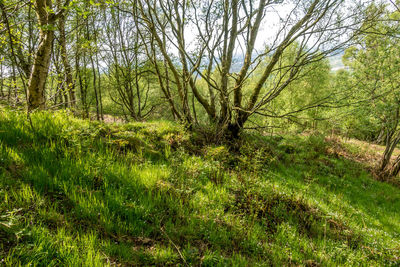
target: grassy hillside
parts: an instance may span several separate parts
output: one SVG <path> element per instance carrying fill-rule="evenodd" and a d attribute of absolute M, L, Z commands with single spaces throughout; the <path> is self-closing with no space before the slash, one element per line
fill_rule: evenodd
<path fill-rule="evenodd" d="M 0 109 L 0 262 L 5 265 L 72 266 L 134 265 L 235 266 L 302 265 L 306 266 L 331 265 L 398 266 L 400 262 L 400 189 L 392 184 L 375 181 L 362 164 L 347 159 L 334 152 L 334 147 L 321 136 L 293 136 L 277 137 L 245 136 L 241 150 L 231 153 L 225 146 L 203 146 L 201 136 L 187 133 L 180 126 L 167 122 L 116 124 L 103 124 L 76 119 L 66 113 L 35 113 L 30 124 L 22 114 Z"/>

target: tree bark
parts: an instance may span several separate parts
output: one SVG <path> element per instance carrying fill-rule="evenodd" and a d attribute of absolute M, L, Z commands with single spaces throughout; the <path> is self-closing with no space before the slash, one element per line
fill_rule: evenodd
<path fill-rule="evenodd" d="M 54 38 L 54 31 L 50 30 L 51 31 L 41 32 L 40 37 L 40 43 L 34 59 L 32 71 L 29 81 L 28 92 L 28 106 L 29 110 L 41 109 L 45 109 L 45 84 L 47 79 L 50 62 L 51 51 L 52 45 Z"/>
<path fill-rule="evenodd" d="M 72 69 L 72 68 L 68 59 L 67 47 L 66 43 L 65 22 L 65 16 L 63 13 L 60 17 L 59 22 L 59 30 L 60 34 L 59 41 L 61 49 L 61 56 L 62 62 L 64 66 L 65 78 L 65 87 L 69 97 L 69 106 L 74 107 L 75 107 L 76 103 L 75 88 L 75 82 L 73 78 Z"/>
<path fill-rule="evenodd" d="M 62 15 L 70 1 L 66 0 L 63 7 L 58 7 L 59 10 L 56 14 L 53 9 L 53 5 L 51 0 L 35 0 L 34 4 L 39 26 L 40 34 L 40 42 L 37 50 L 35 54 L 33 65 L 29 80 L 28 91 L 28 110 L 31 111 L 37 109 L 45 109 L 45 87 L 51 58 L 53 39 L 54 41 L 54 25 L 58 18 Z"/>
<path fill-rule="evenodd" d="M 4 97 L 5 96 L 4 93 L 3 89 L 4 87 L 3 69 L 3 65 L 1 61 L 0 62 L 0 93 L 1 97 Z"/>

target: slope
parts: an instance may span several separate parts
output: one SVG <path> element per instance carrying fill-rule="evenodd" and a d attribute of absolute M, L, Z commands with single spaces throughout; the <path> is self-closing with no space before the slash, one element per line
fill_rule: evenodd
<path fill-rule="evenodd" d="M 231 152 L 223 145 L 205 145 L 202 135 L 185 132 L 179 125 L 164 121 L 143 123 L 105 124 L 77 119 L 66 112 L 47 113 L 43 112 L 33 114 L 30 123 L 24 114 L 0 109 L 0 262 L 11 266 L 31 264 L 42 266 L 167 265 L 238 266 L 300 265 L 308 266 L 327 265 L 400 265 L 400 189 L 393 185 L 374 180 L 363 165 L 331 152 L 331 144 L 320 136 L 265 137 L 247 134 L 239 152 Z"/>

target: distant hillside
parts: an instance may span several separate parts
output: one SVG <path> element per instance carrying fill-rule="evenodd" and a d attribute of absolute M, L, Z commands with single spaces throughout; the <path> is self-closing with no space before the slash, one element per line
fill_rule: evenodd
<path fill-rule="evenodd" d="M 329 56 L 329 60 L 331 65 L 331 69 L 332 71 L 336 71 L 342 69 L 346 68 L 345 67 L 342 61 L 342 56 L 343 58 L 344 53 L 341 53 L 334 56 L 330 57 Z"/>
<path fill-rule="evenodd" d="M 328 58 L 331 66 L 331 70 L 334 71 L 335 71 L 346 68 L 343 63 L 342 60 L 342 58 L 344 54 L 344 52 L 340 52 L 342 53 L 335 55 Z M 233 61 L 232 64 L 231 68 L 231 72 L 239 72 L 243 64 L 244 59 L 243 56 L 236 56 Z"/>

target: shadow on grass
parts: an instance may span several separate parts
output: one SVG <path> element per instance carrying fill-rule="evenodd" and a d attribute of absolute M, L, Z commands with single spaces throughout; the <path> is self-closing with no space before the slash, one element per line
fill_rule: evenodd
<path fill-rule="evenodd" d="M 193 208 L 188 204 L 183 204 L 180 196 L 173 192 L 164 191 L 156 186 L 150 187 L 142 181 L 146 178 L 136 177 L 141 173 L 136 173 L 120 159 L 109 162 L 113 158 L 106 155 L 96 155 L 96 151 L 75 153 L 68 148 L 57 142 L 42 140 L 38 142 L 31 136 L 20 129 L 8 125 L 5 131 L 0 131 L 0 137 L 8 148 L 16 152 L 23 163 L 22 167 L 11 173 L 13 179 L 18 179 L 30 186 L 45 199 L 46 209 L 55 211 L 61 215 L 62 220 L 55 220 L 51 218 L 40 218 L 38 214 L 36 219 L 52 232 L 60 228 L 66 228 L 72 232 L 83 233 L 95 232 L 99 238 L 113 248 L 102 247 L 107 251 L 112 251 L 116 254 L 108 256 L 120 258 L 116 261 L 125 261 L 118 253 L 118 245 L 139 248 L 135 260 L 144 260 L 146 264 L 152 264 L 151 259 L 154 256 L 150 250 L 156 246 L 171 247 L 177 254 L 190 243 L 193 246 L 198 246 L 192 256 L 192 262 L 200 262 L 202 257 L 206 250 L 216 250 L 228 257 L 236 253 L 242 253 L 244 257 L 268 259 L 261 250 L 255 251 L 249 251 L 244 248 L 245 245 L 243 231 L 219 224 L 210 219 L 193 216 Z M 182 264 L 190 259 L 179 257 L 172 262 Z"/>
<path fill-rule="evenodd" d="M 368 230 L 369 240 L 364 241 L 364 246 L 371 246 L 372 241 L 377 246 L 379 250 L 384 251 L 388 254 L 393 254 L 396 252 L 400 256 L 400 249 L 393 250 L 395 245 L 398 241 L 400 229 L 400 192 L 396 186 L 388 183 L 376 181 L 360 163 L 351 161 L 344 158 L 321 154 L 317 158 L 308 157 L 309 152 L 299 151 L 288 156 L 290 163 L 279 163 L 275 165 L 269 178 L 278 183 L 281 184 L 295 192 L 298 192 L 308 198 L 313 199 L 324 205 L 330 212 L 344 215 L 344 220 L 354 228 L 355 224 L 359 231 Z M 381 238 L 386 240 L 386 245 L 393 247 L 383 247 Z M 313 151 L 313 147 L 311 145 L 308 150 Z M 390 242 L 392 238 L 397 241 Z"/>
<path fill-rule="evenodd" d="M 86 147 L 73 146 L 53 136 L 45 137 L 34 137 L 27 128 L 15 127 L 12 123 L 0 124 L 0 137 L 3 145 L 16 152 L 22 163 L 20 167 L 9 170 L 13 177 L 30 186 L 45 200 L 45 211 L 60 214 L 55 218 L 43 216 L 36 212 L 34 223 L 39 222 L 53 234 L 64 227 L 74 234 L 86 234 L 95 233 L 101 241 L 98 248 L 117 263 L 167 264 L 199 264 L 206 253 L 217 251 L 221 257 L 232 258 L 236 255 L 245 258 L 247 262 L 272 262 L 267 242 L 273 242 L 275 229 L 289 220 L 299 227 L 300 235 L 308 236 L 309 240 L 323 238 L 342 243 L 342 239 L 350 240 L 350 244 L 346 244 L 348 249 L 358 249 L 363 240 L 341 233 L 351 230 L 337 222 L 331 222 L 332 232 L 325 237 L 316 236 L 324 230 L 319 228 L 323 223 L 325 213 L 317 212 L 302 202 L 278 195 L 264 196 L 256 194 L 254 188 L 247 196 L 248 188 L 237 194 L 234 203 L 235 207 L 227 207 L 226 212 L 231 212 L 235 215 L 242 215 L 243 225 L 230 225 L 225 222 L 217 221 L 215 217 L 198 216 L 196 208 L 190 200 L 191 195 L 184 194 L 158 186 L 157 179 L 164 178 L 147 176 L 142 170 L 157 174 L 167 162 L 158 157 L 158 161 L 150 154 L 143 154 L 144 161 L 151 159 L 151 164 L 130 161 L 134 165 L 127 164 L 125 157 L 129 157 L 129 150 L 116 152 L 106 147 L 101 140 L 86 140 Z M 398 205 L 398 195 L 388 187 L 367 177 L 348 177 L 357 172 L 350 168 L 352 164 L 340 160 L 331 164 L 306 157 L 299 160 L 300 155 L 295 155 L 291 161 L 291 165 L 285 164 L 279 172 L 278 182 L 290 182 L 292 187 L 304 190 L 308 186 L 307 190 L 317 198 L 324 199 L 328 196 L 335 197 L 340 196 L 350 205 L 344 209 L 348 214 L 355 210 L 360 210 L 378 225 L 383 225 L 387 228 L 396 226 L 379 216 L 380 209 L 385 206 L 392 218 L 396 209 L 389 204 Z M 255 244 L 249 235 L 254 226 L 254 218 L 264 233 L 259 235 Z M 314 182 L 305 182 L 304 171 L 313 170 L 312 177 Z M 395 193 L 391 200 L 380 195 L 385 191 Z M 164 249 L 164 258 L 157 260 L 157 250 Z M 286 154 L 297 153 L 298 147 L 284 150 Z M 323 165 L 327 168 L 326 173 L 320 172 Z M 175 175 L 166 171 L 167 175 Z M 366 190 L 358 190 L 364 186 Z M 371 207 L 371 203 L 379 207 Z"/>

